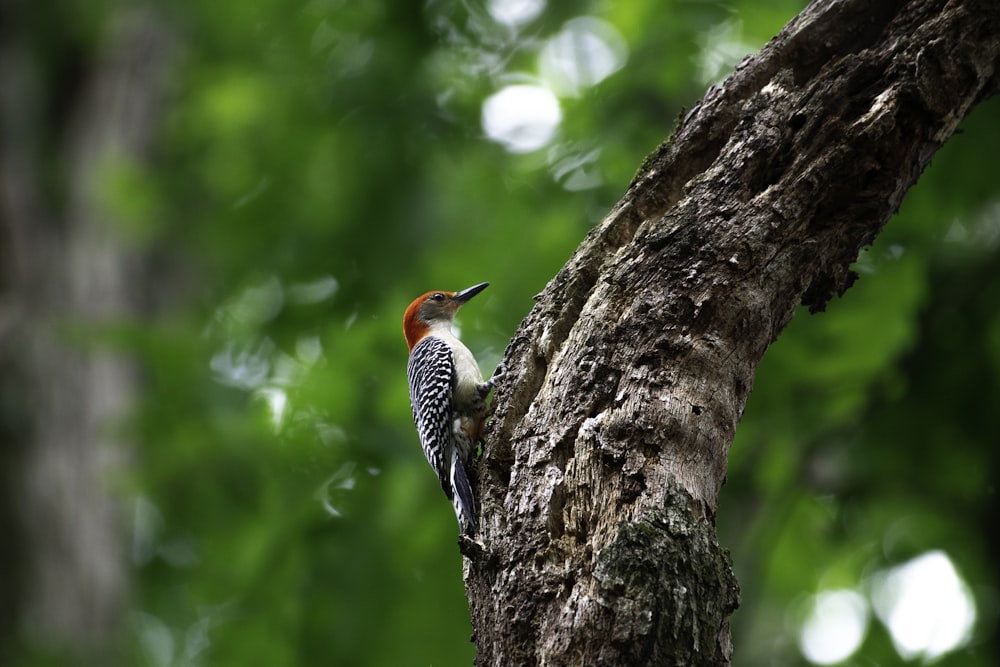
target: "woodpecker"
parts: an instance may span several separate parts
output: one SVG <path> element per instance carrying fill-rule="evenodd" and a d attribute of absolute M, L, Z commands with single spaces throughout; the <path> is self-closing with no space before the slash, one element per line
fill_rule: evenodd
<path fill-rule="evenodd" d="M 452 331 L 453 320 L 458 309 L 490 284 L 485 282 L 457 292 L 431 291 L 419 296 L 406 309 L 403 321 L 404 334 L 410 351 L 407 369 L 410 399 L 414 421 L 425 456 L 437 475 L 445 494 L 452 501 L 461 532 L 470 535 L 475 529 L 473 497 L 466 470 L 483 428 L 487 398 L 494 381 L 484 381 L 474 356 Z"/>

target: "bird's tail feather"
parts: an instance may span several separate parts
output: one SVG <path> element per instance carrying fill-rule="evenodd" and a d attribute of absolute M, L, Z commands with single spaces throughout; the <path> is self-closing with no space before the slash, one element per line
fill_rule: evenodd
<path fill-rule="evenodd" d="M 463 465 L 458 456 L 452 458 L 451 469 L 451 475 L 454 492 L 452 500 L 462 532 L 470 534 L 474 531 L 476 525 L 475 520 L 472 489 Z"/>

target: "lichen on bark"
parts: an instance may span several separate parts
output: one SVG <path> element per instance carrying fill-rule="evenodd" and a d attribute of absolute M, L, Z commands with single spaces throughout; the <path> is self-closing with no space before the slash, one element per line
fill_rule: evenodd
<path fill-rule="evenodd" d="M 719 544 L 712 528 L 690 512 L 690 495 L 676 483 L 671 483 L 666 507 L 645 510 L 640 520 L 622 523 L 614 540 L 598 555 L 594 576 L 599 583 L 599 600 L 613 612 L 611 643 L 616 645 L 616 664 L 662 664 L 717 665 L 730 659 L 731 648 L 727 631 L 720 633 L 720 628 L 728 628 L 727 619 L 739 605 L 739 587 L 732 569 L 729 553 Z"/>

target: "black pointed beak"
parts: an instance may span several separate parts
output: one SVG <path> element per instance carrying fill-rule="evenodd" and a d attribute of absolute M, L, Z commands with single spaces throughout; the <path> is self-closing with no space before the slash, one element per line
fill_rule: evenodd
<path fill-rule="evenodd" d="M 452 297 L 452 301 L 456 302 L 461 305 L 465 303 L 489 286 L 489 282 L 483 282 L 458 292 Z"/>

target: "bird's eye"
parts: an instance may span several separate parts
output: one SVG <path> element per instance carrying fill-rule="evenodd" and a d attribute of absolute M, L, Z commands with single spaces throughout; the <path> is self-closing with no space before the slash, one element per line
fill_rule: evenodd
<path fill-rule="evenodd" d="M 445 295 L 443 293 L 439 292 L 435 292 L 429 296 L 429 299 L 435 301 L 441 301 L 445 299 Z"/>

